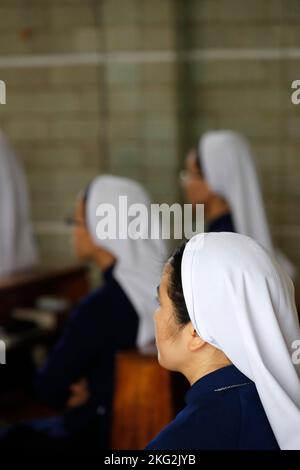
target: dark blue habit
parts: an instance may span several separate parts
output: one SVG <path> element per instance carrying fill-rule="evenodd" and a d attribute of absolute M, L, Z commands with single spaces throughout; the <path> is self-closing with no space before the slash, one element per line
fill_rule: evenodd
<path fill-rule="evenodd" d="M 232 213 L 227 213 L 211 221 L 207 226 L 206 231 L 209 232 L 235 232 L 235 229 L 231 214 Z"/>
<path fill-rule="evenodd" d="M 84 299 L 73 313 L 60 340 L 52 352 L 46 364 L 39 374 L 36 386 L 38 399 L 56 409 L 63 409 L 70 394 L 70 386 L 81 378 L 87 378 L 91 396 L 87 405 L 66 412 L 60 416 L 49 420 L 40 420 L 33 424 L 35 429 L 45 432 L 51 436 L 67 438 L 85 429 L 93 420 L 98 419 L 103 443 L 99 443 L 99 447 L 106 447 L 111 413 L 111 402 L 113 394 L 114 378 L 114 365 L 115 353 L 119 350 L 135 347 L 138 328 L 138 316 L 130 301 L 113 275 L 113 266 L 104 273 L 105 281 L 104 285 Z"/>
<path fill-rule="evenodd" d="M 261 402 L 254 383 L 245 376 L 234 366 L 230 365 L 204 376 L 195 383 L 186 394 L 186 406 L 168 426 L 147 446 L 146 450 L 275 450 L 279 448 Z"/>

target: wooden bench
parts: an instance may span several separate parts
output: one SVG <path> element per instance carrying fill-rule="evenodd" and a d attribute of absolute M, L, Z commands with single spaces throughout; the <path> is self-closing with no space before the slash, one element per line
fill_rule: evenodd
<path fill-rule="evenodd" d="M 37 298 L 43 296 L 53 296 L 67 300 L 72 306 L 82 299 L 90 291 L 88 271 L 86 267 L 75 264 L 75 265 L 52 268 L 54 267 L 47 268 L 41 267 L 17 273 L 0 279 L 0 326 L 4 326 L 11 320 L 11 312 L 18 307 L 30 308 L 35 306 Z M 26 377 L 26 384 L 23 383 L 23 376 L 18 366 L 16 366 L 16 378 L 21 376 L 18 385 L 9 386 L 4 390 L 0 390 L 0 418 L 7 423 L 22 420 L 28 420 L 53 414 L 53 411 L 41 406 L 34 401 L 25 390 L 33 377 Z M 20 351 L 20 354 L 27 353 L 35 343 L 42 341 L 46 344 L 48 333 L 43 336 L 38 337 L 27 342 Z M 11 372 L 11 363 L 8 361 L 1 371 L 2 384 L 5 384 L 5 375 L 3 376 L 6 372 L 13 376 L 15 372 Z M 61 315 L 60 323 L 65 319 L 65 315 Z M 49 332 L 49 339 L 52 339 Z"/>
<path fill-rule="evenodd" d="M 124 351 L 117 354 L 116 369 L 116 382 L 114 398 L 111 448 L 118 450 L 136 450 L 143 449 L 175 416 L 183 401 L 182 398 L 187 388 L 185 379 L 162 368 L 158 363 L 156 354 L 143 354 L 137 351 Z"/>

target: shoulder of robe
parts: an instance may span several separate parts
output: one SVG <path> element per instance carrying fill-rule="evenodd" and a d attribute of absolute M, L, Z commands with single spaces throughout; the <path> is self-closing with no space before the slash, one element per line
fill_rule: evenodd
<path fill-rule="evenodd" d="M 79 302 L 79 303 L 75 308 L 70 318 L 70 320 L 75 322 L 82 318 L 92 317 L 94 315 L 99 315 L 99 311 L 109 307 L 113 300 L 116 293 L 116 285 L 109 283 L 107 283 L 92 292 Z"/>

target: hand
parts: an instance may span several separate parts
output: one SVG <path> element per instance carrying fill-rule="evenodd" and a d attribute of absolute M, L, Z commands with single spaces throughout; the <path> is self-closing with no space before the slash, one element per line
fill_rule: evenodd
<path fill-rule="evenodd" d="M 70 390 L 70 397 L 67 403 L 67 408 L 75 408 L 81 406 L 82 406 L 87 403 L 90 397 L 90 395 L 88 383 L 86 379 L 81 379 L 80 381 L 71 385 Z"/>

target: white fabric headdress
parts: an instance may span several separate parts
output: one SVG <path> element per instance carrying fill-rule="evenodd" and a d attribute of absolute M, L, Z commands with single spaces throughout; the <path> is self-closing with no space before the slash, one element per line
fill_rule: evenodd
<path fill-rule="evenodd" d="M 16 271 L 31 267 L 37 263 L 37 253 L 32 231 L 29 215 L 28 198 L 27 188 L 23 170 L 18 158 L 5 135 L 0 130 L 0 276 L 4 276 L 12 273 Z"/>
<path fill-rule="evenodd" d="M 251 238 L 241 235 L 229 232 L 201 234 L 197 235 L 190 240 L 185 248 L 182 261 L 182 281 L 185 300 L 192 323 L 200 337 L 223 352 L 237 368 L 254 382 L 274 434 L 281 449 L 300 449 L 300 365 L 293 364 L 292 357 L 295 346 L 295 341 L 300 339 L 299 323 L 294 298 L 294 286 L 286 272 L 269 253 Z"/>
<path fill-rule="evenodd" d="M 270 251 L 274 251 L 279 261 L 293 279 L 296 274 L 296 270 L 292 263 L 279 250 L 274 250 L 265 211 L 264 205 L 253 159 L 248 143 L 240 134 L 232 131 L 213 131 L 203 135 L 199 142 L 199 151 L 200 163 L 203 170 L 204 176 L 214 191 L 226 199 L 230 207 L 233 220 L 236 232 L 246 235 L 261 243 L 264 247 Z"/>
<path fill-rule="evenodd" d="M 95 243 L 112 253 L 116 257 L 117 261 L 114 271 L 114 276 L 130 299 L 140 318 L 140 323 L 137 344 L 141 348 L 154 339 L 154 332 L 153 313 L 155 309 L 155 292 L 160 279 L 160 274 L 167 255 L 166 245 L 163 240 L 141 239 L 135 240 L 129 237 L 125 239 L 108 239 L 100 240 L 96 234 L 98 221 L 97 210 L 100 204 L 110 204 L 116 209 L 117 221 L 119 217 L 119 196 L 126 196 L 128 207 L 134 204 L 143 204 L 150 215 L 150 198 L 144 189 L 137 183 L 126 178 L 108 175 L 103 175 L 93 181 L 89 188 L 87 200 L 87 215 L 88 227 Z"/>

